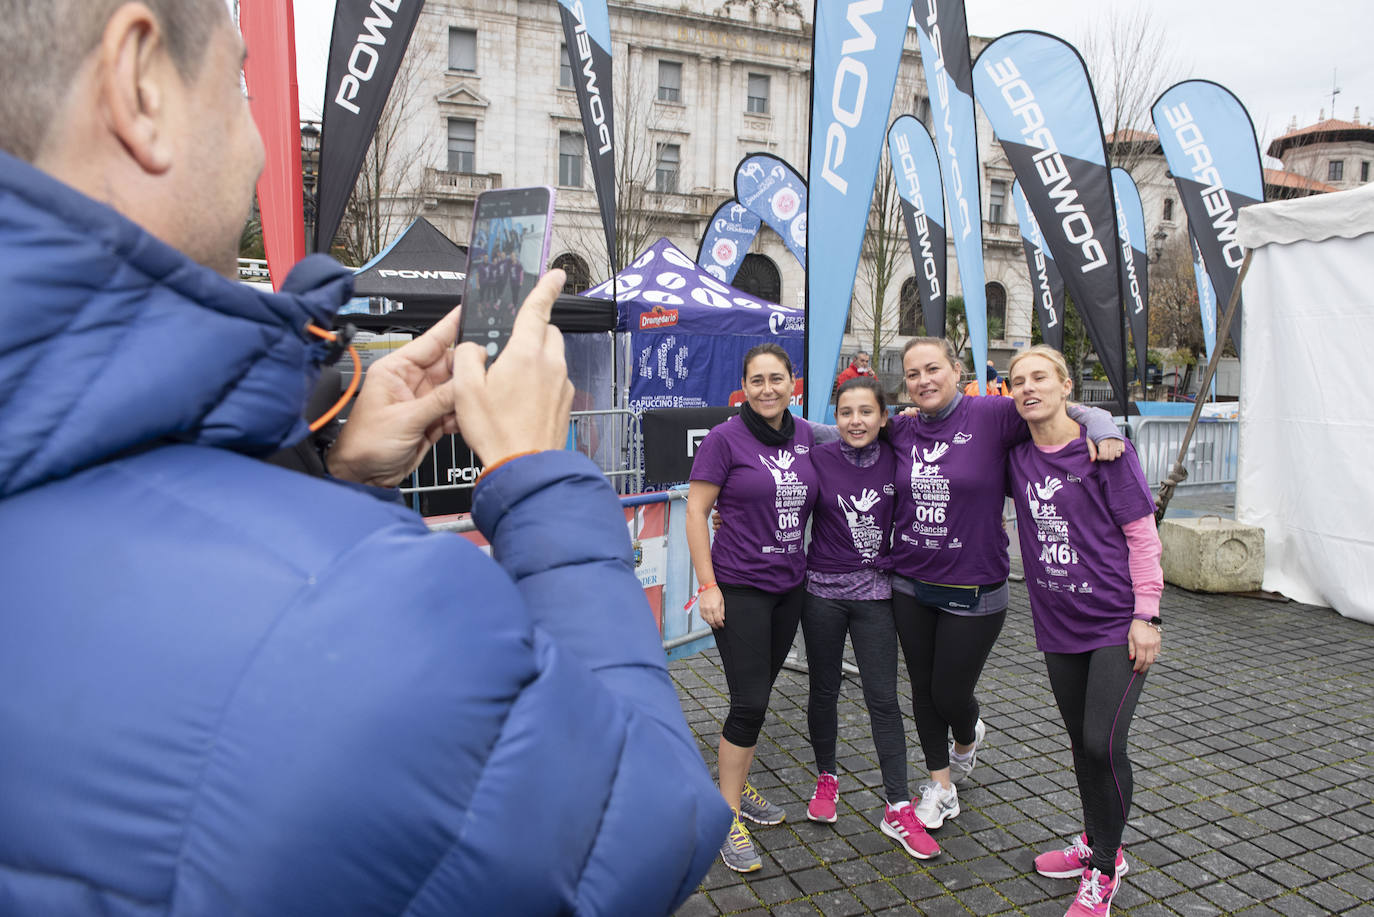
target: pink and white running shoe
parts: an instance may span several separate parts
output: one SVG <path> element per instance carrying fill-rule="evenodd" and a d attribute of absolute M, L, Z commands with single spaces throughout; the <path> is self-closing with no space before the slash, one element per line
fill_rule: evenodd
<path fill-rule="evenodd" d="M 815 790 L 807 808 L 807 818 L 813 821 L 827 823 L 837 822 L 838 783 L 836 775 L 823 772 L 818 777 Z"/>
<path fill-rule="evenodd" d="M 1086 834 L 1080 834 L 1068 847 L 1043 853 L 1036 857 L 1034 863 L 1036 871 L 1043 876 L 1051 878 L 1080 878 L 1085 870 L 1090 866 L 1092 850 L 1087 843 Z M 1119 847 L 1117 853 L 1115 864 L 1115 875 L 1118 879 L 1129 871 L 1124 855 L 1124 849 Z"/>

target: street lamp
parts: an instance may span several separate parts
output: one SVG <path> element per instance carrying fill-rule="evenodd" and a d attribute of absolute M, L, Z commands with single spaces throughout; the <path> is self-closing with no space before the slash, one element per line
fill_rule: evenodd
<path fill-rule="evenodd" d="M 308 121 L 301 123 L 300 132 L 303 201 L 302 202 L 307 249 L 313 246 L 316 227 L 317 213 L 316 186 L 319 168 L 319 144 L 321 131 L 318 122 Z"/>

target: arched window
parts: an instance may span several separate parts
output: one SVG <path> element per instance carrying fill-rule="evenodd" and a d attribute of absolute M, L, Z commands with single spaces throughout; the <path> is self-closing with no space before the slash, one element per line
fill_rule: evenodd
<path fill-rule="evenodd" d="M 998 282 L 988 282 L 985 287 L 988 336 L 989 340 L 1000 340 L 1005 339 L 1006 325 L 1006 289 Z"/>
<path fill-rule="evenodd" d="M 586 262 L 580 257 L 572 253 L 564 253 L 553 260 L 551 268 L 563 269 L 567 277 L 562 292 L 570 294 L 580 293 L 592 286 L 590 273 Z"/>
<path fill-rule="evenodd" d="M 925 335 L 918 283 L 916 277 L 912 276 L 906 279 L 900 288 L 899 301 L 899 326 L 898 331 L 899 335 L 916 336 Z"/>
<path fill-rule="evenodd" d="M 781 303 L 781 282 L 779 270 L 771 259 L 764 255 L 752 253 L 746 255 L 735 277 L 732 285 L 736 288 L 766 302 Z"/>

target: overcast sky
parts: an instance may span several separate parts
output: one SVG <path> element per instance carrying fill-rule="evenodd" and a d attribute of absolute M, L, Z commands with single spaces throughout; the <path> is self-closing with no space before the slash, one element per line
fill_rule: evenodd
<path fill-rule="evenodd" d="M 1356 105 L 1361 107 L 1361 122 L 1374 121 L 1374 58 L 1370 40 L 1373 17 L 1369 0 L 1314 0 L 1301 4 L 1271 0 L 965 0 L 971 34 L 992 37 L 1018 29 L 1036 29 L 1056 34 L 1080 47 L 1105 11 L 1110 8 L 1125 16 L 1146 7 L 1176 59 L 1180 78 L 1208 78 L 1231 89 L 1249 108 L 1262 147 L 1286 130 L 1295 115 L 1300 126 L 1315 122 L 1321 109 L 1331 118 L 1333 77 L 1342 91 L 1335 98 L 1335 116 L 1349 121 Z M 294 0 L 302 118 L 319 118 L 334 0 Z"/>

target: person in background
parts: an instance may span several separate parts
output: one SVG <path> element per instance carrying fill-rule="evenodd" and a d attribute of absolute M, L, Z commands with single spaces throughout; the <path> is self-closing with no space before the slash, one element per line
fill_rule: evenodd
<path fill-rule="evenodd" d="M 1010 396 L 1010 389 L 1005 382 L 1001 379 L 993 362 L 989 360 L 986 367 L 985 374 L 988 395 Z M 964 395 L 975 396 L 981 395 L 979 383 L 975 380 L 966 384 L 963 390 Z"/>
<path fill-rule="evenodd" d="M 1159 653 L 1162 634 L 1159 606 L 1163 582 L 1153 500 L 1133 447 L 1127 442 L 1122 462 L 1093 463 L 1082 428 L 1065 412 L 1072 384 L 1061 353 L 1039 344 L 1014 358 L 1009 369 L 1016 409 L 1029 426 L 1032 438 L 1012 447 L 1006 484 L 1017 506 L 1019 537 L 1038 648 L 1043 652 L 1052 689 L 1069 737 L 1086 828 L 1067 848 L 1045 852 L 1034 859 L 1037 872 L 1050 878 L 1076 878 L 1081 883 L 1065 917 L 1107 917 L 1127 866 L 1121 842 L 1134 788 L 1127 736 L 1149 670 Z"/>
<path fill-rule="evenodd" d="M 622 509 L 602 473 L 584 457 L 562 450 L 571 396 L 560 334 L 547 321 L 564 275 L 552 270 L 520 312 L 507 350 L 488 370 L 476 344 L 453 347 L 454 317 L 374 366 L 319 478 L 275 467 L 261 459 L 307 435 L 302 410 L 327 351 L 334 314 L 352 293 L 351 273 L 324 256 L 307 257 L 272 294 L 236 282 L 236 256 L 264 154 L 240 81 L 244 49 L 223 0 L 0 0 L 0 213 L 0 285 L 9 297 L 0 338 L 0 575 L 6 586 L 0 610 L 0 911 L 18 914 L 668 914 L 681 905 L 710 865 L 730 820 L 680 710 L 654 622 L 635 574 Z M 458 429 L 487 467 L 475 490 L 473 520 L 491 543 L 493 558 L 390 501 L 433 437 Z"/>
<path fill-rule="evenodd" d="M 870 354 L 865 351 L 859 351 L 847 367 L 837 377 L 835 387 L 838 393 L 838 388 L 851 379 L 863 376 L 873 377 L 873 371 L 870 365 Z"/>
<path fill-rule="evenodd" d="M 701 619 L 712 628 L 729 689 L 730 707 L 719 742 L 719 790 L 736 815 L 720 854 L 727 867 L 743 873 L 761 869 L 762 860 L 740 818 L 771 826 L 785 819 L 783 807 L 767 800 L 747 781 L 774 682 L 791 647 L 802 610 L 806 564 L 803 536 L 818 490 L 812 459 L 813 433 L 807 422 L 797 423 L 789 408 L 795 380 L 787 352 L 774 343 L 752 347 L 744 359 L 742 385 L 746 398 L 738 415 L 713 428 L 696 450 L 689 483 L 686 530 L 692 564 L 699 584 L 696 599 Z M 712 544 L 710 518 L 713 506 L 718 506 L 722 524 Z"/>
<path fill-rule="evenodd" d="M 893 416 L 889 429 L 896 456 L 895 484 L 900 494 L 894 512 L 893 559 L 893 604 L 897 630 L 911 681 L 915 722 L 930 778 L 922 787 L 916 815 L 932 831 L 961 812 L 954 784 L 971 776 L 985 731 L 974 689 L 1001 629 L 1007 608 L 1008 540 L 1001 523 L 1007 459 L 1010 449 L 1030 436 L 1011 399 L 964 397 L 957 386 L 962 364 L 947 339 L 923 337 L 909 341 L 903 355 L 907 392 L 919 413 Z M 1108 413 L 1075 405 L 1073 414 L 1084 421 L 1104 460 L 1119 457 L 1121 436 Z"/>
<path fill-rule="evenodd" d="M 839 440 L 816 445 L 811 454 L 820 485 L 812 517 L 812 538 L 808 553 L 806 595 L 801 620 L 810 677 L 808 726 L 818 777 L 806 814 L 813 821 L 833 823 L 838 819 L 837 708 L 846 638 L 852 641 L 882 776 L 887 805 L 879 828 L 914 857 L 926 860 L 940 850 L 916 817 L 909 795 L 905 735 L 897 693 L 897 635 L 892 616 L 890 535 L 896 491 L 892 483 L 895 461 L 890 443 L 879 434 L 889 419 L 885 401 L 877 381 L 868 376 L 851 379 L 839 388 L 836 411 Z"/>

